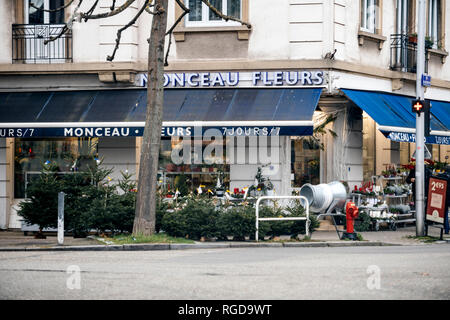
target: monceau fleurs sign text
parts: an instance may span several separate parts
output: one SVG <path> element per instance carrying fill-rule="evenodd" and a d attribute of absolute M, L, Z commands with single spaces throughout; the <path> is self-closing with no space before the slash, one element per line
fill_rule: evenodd
<path fill-rule="evenodd" d="M 236 87 L 270 87 L 293 86 L 320 86 L 324 84 L 324 72 L 319 70 L 317 71 L 306 70 L 304 71 L 264 71 L 242 72 L 217 72 L 167 73 L 164 74 L 164 88 L 181 88 Z M 140 74 L 140 86 L 147 87 L 147 74 Z"/>

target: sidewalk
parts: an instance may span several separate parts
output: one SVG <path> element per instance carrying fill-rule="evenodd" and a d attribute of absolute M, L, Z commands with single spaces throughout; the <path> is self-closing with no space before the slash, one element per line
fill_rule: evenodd
<path fill-rule="evenodd" d="M 400 245 L 423 245 L 428 244 L 415 239 L 407 237 L 415 236 L 416 232 L 415 226 L 408 226 L 410 227 L 398 228 L 396 231 L 386 230 L 363 232 L 359 232 L 362 236 L 364 240 L 371 242 L 375 241 L 384 243 Z M 312 240 L 329 241 L 339 241 L 336 231 L 315 231 L 312 235 Z M 430 227 L 428 231 L 428 235 L 430 236 L 439 238 L 440 234 L 440 229 L 436 228 Z M 445 232 L 442 239 L 450 241 L 450 235 L 446 235 Z"/>
<path fill-rule="evenodd" d="M 317 231 L 313 233 L 310 242 L 259 242 L 257 243 L 253 241 L 243 242 L 226 241 L 222 242 L 197 242 L 194 244 L 158 244 L 154 243 L 146 244 L 107 245 L 91 238 L 74 238 L 70 236 L 64 237 L 64 246 L 58 246 L 56 234 L 47 234 L 47 239 L 35 239 L 33 235 L 24 236 L 23 232 L 17 231 L 0 231 L 0 251 L 24 251 L 53 250 L 58 251 L 62 250 L 66 251 L 73 250 L 81 251 L 88 250 L 165 250 L 226 248 L 251 247 L 305 247 L 368 246 L 397 245 L 430 245 L 430 244 L 408 237 L 415 236 L 415 226 L 400 228 L 395 231 L 362 232 L 360 233 L 365 241 L 349 241 L 339 240 L 336 231 Z M 439 237 L 439 229 L 435 228 L 429 228 L 429 235 L 435 237 Z M 450 243 L 450 235 L 444 235 L 444 241 L 438 241 L 433 243 Z M 282 240 L 289 239 L 288 237 L 282 237 Z"/>

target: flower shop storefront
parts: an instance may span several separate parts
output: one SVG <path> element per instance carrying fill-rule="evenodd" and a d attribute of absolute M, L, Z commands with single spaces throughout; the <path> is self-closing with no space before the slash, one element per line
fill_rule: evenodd
<path fill-rule="evenodd" d="M 364 91 L 358 90 L 342 89 L 342 92 L 352 101 L 372 118 L 378 124 L 378 130 L 382 132 L 384 136 L 393 141 L 398 142 L 402 142 L 415 143 L 415 138 L 416 116 L 411 110 L 412 101 L 416 98 L 407 96 L 371 91 Z M 450 102 L 430 100 L 431 104 L 431 120 L 430 118 L 431 134 L 426 138 L 425 144 L 450 145 Z"/>
<path fill-rule="evenodd" d="M 300 143 L 291 141 L 290 137 L 310 136 L 313 132 L 313 115 L 321 94 L 321 88 L 212 88 L 208 89 L 165 89 L 165 96 L 158 184 L 166 191 L 179 189 L 196 190 L 200 187 L 206 190 L 216 187 L 218 178 L 225 189 L 236 191 L 253 184 L 259 170 L 279 195 L 291 188 L 291 158 L 289 144 L 295 145 Z M 118 162 L 124 165 L 115 169 L 136 173 L 138 167 L 140 140 L 144 130 L 146 105 L 146 89 L 133 89 L 0 93 L 0 134 L 2 162 L 12 164 L 1 166 L 2 176 L 9 177 L 0 181 L 2 187 L 0 217 L 0 228 L 21 228 L 13 206 L 26 197 L 26 184 L 37 175 L 42 164 L 49 162 L 56 164 L 62 174 L 86 169 L 90 161 L 100 161 L 105 159 L 105 165 Z M 118 158 L 108 162 L 108 158 Z"/>
<path fill-rule="evenodd" d="M 361 110 L 363 119 L 362 132 L 363 163 L 364 167 L 362 183 L 354 186 L 351 190 L 350 197 L 359 205 L 362 212 L 366 213 L 373 223 L 372 229 L 377 231 L 382 223 L 386 223 L 391 229 L 395 230 L 399 224 L 411 223 L 415 222 L 413 178 L 415 165 L 414 159 L 415 149 L 415 133 L 416 117 L 411 108 L 413 97 L 382 92 L 345 89 L 340 89 L 355 106 Z M 426 177 L 449 170 L 450 140 L 450 103 L 431 100 L 431 135 L 426 137 L 425 164 Z"/>
<path fill-rule="evenodd" d="M 415 151 L 415 136 L 416 116 L 411 110 L 411 104 L 415 97 L 382 92 L 342 89 L 347 98 L 363 111 L 363 130 L 364 180 L 369 181 L 371 176 L 380 174 L 384 171 L 393 170 L 393 166 L 400 167 L 409 163 Z M 450 154 L 450 102 L 430 100 L 432 106 L 431 111 L 431 135 L 426 138 L 425 144 L 427 148 L 425 156 L 438 164 L 447 162 Z"/>

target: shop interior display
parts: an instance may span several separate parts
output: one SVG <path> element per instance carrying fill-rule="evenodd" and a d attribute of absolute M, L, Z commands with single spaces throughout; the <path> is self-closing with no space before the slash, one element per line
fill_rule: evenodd
<path fill-rule="evenodd" d="M 398 226 L 405 226 L 416 221 L 415 215 L 412 183 L 407 183 L 407 177 L 414 168 L 414 162 L 402 166 L 390 165 L 386 166 L 386 170 L 382 171 L 380 175 L 372 176 L 371 181 L 362 183 L 360 187 L 355 186 L 347 195 L 347 200 L 355 203 L 359 211 L 365 213 L 370 219 L 370 229 L 376 231 L 382 227 L 396 230 Z M 232 191 L 228 190 L 229 182 L 229 172 L 224 172 L 220 169 L 205 173 L 209 183 L 204 185 L 199 181 L 194 182 L 187 178 L 182 179 L 178 177 L 170 180 L 173 190 L 169 188 L 168 197 L 174 196 L 180 190 L 184 190 L 178 194 L 184 195 L 187 185 L 179 185 L 179 180 L 186 184 L 198 184 L 194 193 L 199 194 L 203 193 L 210 197 L 217 197 L 224 201 L 229 201 L 237 203 L 244 201 L 254 203 L 260 196 L 274 195 L 275 191 L 271 180 L 262 174 L 262 167 L 258 167 L 253 184 L 243 188 L 234 188 Z M 427 160 L 427 170 L 432 170 L 433 174 L 437 174 L 449 168 L 447 166 Z M 306 186 L 310 188 L 318 187 L 306 183 L 302 188 Z"/>
<path fill-rule="evenodd" d="M 357 203 L 359 210 L 367 213 L 371 220 L 371 224 L 372 230 L 378 231 L 382 225 L 387 225 L 391 230 L 395 230 L 399 224 L 411 223 L 415 222 L 415 212 L 410 205 L 412 190 L 411 185 L 407 184 L 406 181 L 409 171 L 398 168 L 394 165 L 389 165 L 380 175 L 372 177 L 372 181 L 362 184 L 360 188 L 355 187 L 349 195 L 355 203 Z"/>

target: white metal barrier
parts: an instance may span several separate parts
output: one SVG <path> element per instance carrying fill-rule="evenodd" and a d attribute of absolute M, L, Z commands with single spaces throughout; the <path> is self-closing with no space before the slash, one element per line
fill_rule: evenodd
<path fill-rule="evenodd" d="M 309 214 L 309 203 L 306 197 L 302 196 L 263 196 L 257 199 L 256 206 L 256 230 L 255 237 L 256 241 L 259 241 L 258 233 L 259 229 L 259 221 L 265 221 L 286 220 L 306 220 L 305 231 L 306 229 L 306 236 L 309 236 L 309 227 L 310 223 Z M 262 200 L 268 200 L 270 199 L 298 199 L 304 202 L 304 206 L 306 210 L 306 217 L 292 217 L 274 218 L 276 217 L 268 218 L 259 218 L 259 205 Z"/>

